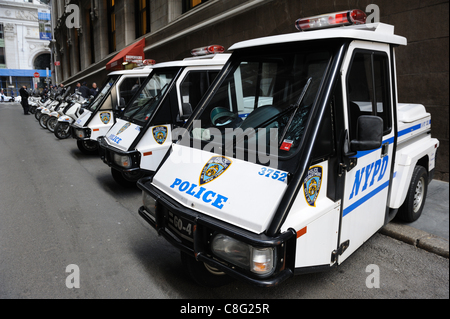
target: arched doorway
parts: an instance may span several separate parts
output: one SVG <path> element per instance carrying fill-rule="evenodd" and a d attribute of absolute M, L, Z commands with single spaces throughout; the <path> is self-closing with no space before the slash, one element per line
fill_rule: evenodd
<path fill-rule="evenodd" d="M 49 53 L 45 53 L 40 55 L 35 58 L 33 68 L 36 70 L 44 70 L 48 67 L 50 70 L 51 56 Z"/>

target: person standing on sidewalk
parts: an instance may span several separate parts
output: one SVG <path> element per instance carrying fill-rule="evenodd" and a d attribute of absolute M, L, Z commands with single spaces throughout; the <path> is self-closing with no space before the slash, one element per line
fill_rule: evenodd
<path fill-rule="evenodd" d="M 21 98 L 21 104 L 23 108 L 24 112 L 24 115 L 29 115 L 29 107 L 28 100 L 29 94 L 27 91 L 27 90 L 26 86 L 23 86 L 19 91 Z"/>

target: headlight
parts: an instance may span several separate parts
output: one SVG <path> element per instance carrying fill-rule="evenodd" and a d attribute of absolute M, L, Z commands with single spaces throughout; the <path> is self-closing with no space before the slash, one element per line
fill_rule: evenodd
<path fill-rule="evenodd" d="M 80 138 L 85 138 L 85 134 L 84 130 L 80 129 L 78 129 L 75 131 L 77 136 Z"/>
<path fill-rule="evenodd" d="M 154 217 L 156 216 L 156 212 L 155 214 L 156 208 L 156 203 L 153 197 L 149 194 L 144 191 L 142 195 L 143 205 L 147 211 L 148 212 Z"/>
<path fill-rule="evenodd" d="M 211 245 L 212 252 L 218 257 L 239 267 L 250 270 L 254 273 L 261 275 L 270 275 L 274 269 L 274 248 L 257 248 L 222 234 L 218 234 L 214 238 Z"/>
<path fill-rule="evenodd" d="M 133 165 L 132 164 L 130 156 L 126 155 L 121 155 L 114 153 L 114 162 L 118 165 L 124 168 L 129 168 Z"/>

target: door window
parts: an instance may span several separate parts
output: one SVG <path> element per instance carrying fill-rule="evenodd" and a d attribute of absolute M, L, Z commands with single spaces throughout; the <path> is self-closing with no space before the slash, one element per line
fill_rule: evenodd
<path fill-rule="evenodd" d="M 388 56 L 384 53 L 374 52 L 362 50 L 357 50 L 354 54 L 347 80 L 347 88 L 349 120 L 349 128 L 350 140 L 356 139 L 357 123 L 358 117 L 362 115 L 374 115 L 383 118 L 384 135 L 389 134 L 392 126 L 389 109 L 390 110 L 388 66 Z"/>

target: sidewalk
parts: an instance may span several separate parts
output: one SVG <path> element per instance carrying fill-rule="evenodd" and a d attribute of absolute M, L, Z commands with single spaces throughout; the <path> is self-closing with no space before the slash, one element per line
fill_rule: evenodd
<path fill-rule="evenodd" d="M 381 233 L 413 245 L 419 248 L 435 253 L 444 257 L 449 258 L 449 183 L 436 180 L 433 180 L 428 187 L 428 192 L 426 202 L 421 216 L 418 221 L 409 224 L 400 222 L 395 219 L 380 230 Z"/>

